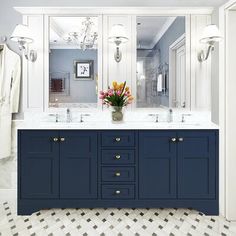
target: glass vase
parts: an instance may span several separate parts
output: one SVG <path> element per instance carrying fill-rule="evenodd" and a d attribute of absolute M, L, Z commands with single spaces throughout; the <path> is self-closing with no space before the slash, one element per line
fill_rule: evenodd
<path fill-rule="evenodd" d="M 112 117 L 112 121 L 116 122 L 120 122 L 123 121 L 124 115 L 123 111 L 123 107 L 111 106 L 112 112 L 111 111 Z"/>

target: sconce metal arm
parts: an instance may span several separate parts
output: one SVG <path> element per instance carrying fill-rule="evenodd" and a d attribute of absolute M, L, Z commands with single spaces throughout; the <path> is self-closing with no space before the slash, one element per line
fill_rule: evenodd
<path fill-rule="evenodd" d="M 205 61 L 209 58 L 210 52 L 214 50 L 214 46 L 213 43 L 209 43 L 208 48 L 206 54 L 205 53 L 203 50 L 200 52 L 199 51 L 198 58 L 199 62 L 201 62 Z"/>
<path fill-rule="evenodd" d="M 37 58 L 37 52 L 35 50 L 31 50 L 28 52 L 23 43 L 18 42 L 19 44 L 19 48 L 22 52 L 23 50 L 24 55 L 26 59 L 32 62 L 35 62 Z"/>
<path fill-rule="evenodd" d="M 119 48 L 119 46 L 117 46 L 116 49 L 116 51 L 114 55 L 115 60 L 118 64 L 121 60 L 122 58 L 122 53 Z"/>

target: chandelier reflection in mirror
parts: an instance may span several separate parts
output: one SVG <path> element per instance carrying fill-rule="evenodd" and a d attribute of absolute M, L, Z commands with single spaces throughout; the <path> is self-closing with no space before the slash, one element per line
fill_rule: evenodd
<path fill-rule="evenodd" d="M 75 47 L 82 50 L 91 49 L 97 49 L 98 29 L 97 24 L 97 17 L 92 17 L 86 16 L 88 17 L 52 17 L 50 27 L 53 32 L 50 36 L 50 44 L 54 46 L 54 47 L 58 47 L 65 44 L 69 47 Z"/>

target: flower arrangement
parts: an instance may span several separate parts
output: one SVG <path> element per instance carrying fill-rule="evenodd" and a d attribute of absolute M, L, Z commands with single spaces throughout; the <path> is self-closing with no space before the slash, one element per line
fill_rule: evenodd
<path fill-rule="evenodd" d="M 99 98 L 101 99 L 104 105 L 112 106 L 115 107 L 119 107 L 121 108 L 128 105 L 129 104 L 131 104 L 134 98 L 131 94 L 130 90 L 128 86 L 126 86 L 126 82 L 118 84 L 115 80 L 112 84 L 112 88 L 110 87 L 109 86 L 107 91 L 101 91 L 100 94 Z"/>

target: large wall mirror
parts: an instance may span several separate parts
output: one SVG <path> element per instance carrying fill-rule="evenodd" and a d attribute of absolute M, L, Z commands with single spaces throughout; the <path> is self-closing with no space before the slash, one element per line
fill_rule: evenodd
<path fill-rule="evenodd" d="M 184 16 L 173 17 L 155 16 L 141 16 L 137 18 L 137 66 L 136 70 L 137 88 L 137 98 L 136 103 L 138 108 L 172 107 L 177 108 L 189 108 L 189 98 L 188 98 L 190 87 L 186 86 L 190 83 L 186 75 L 186 20 Z"/>
<path fill-rule="evenodd" d="M 87 107 L 92 108 L 97 106 L 98 74 L 98 17 L 90 16 L 82 16 L 80 17 L 50 17 L 50 29 L 49 36 L 50 40 L 49 63 L 49 107 L 74 107 L 85 108 Z"/>

